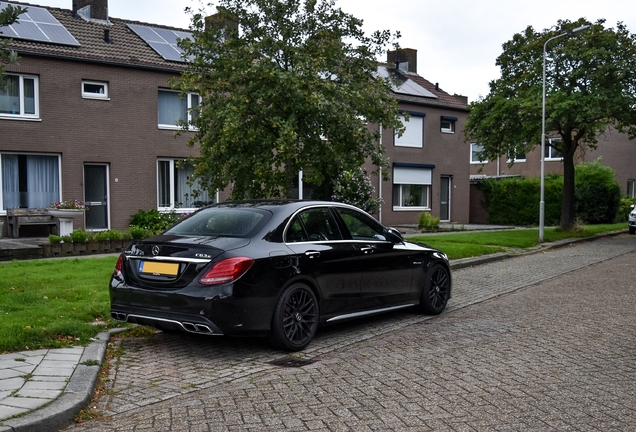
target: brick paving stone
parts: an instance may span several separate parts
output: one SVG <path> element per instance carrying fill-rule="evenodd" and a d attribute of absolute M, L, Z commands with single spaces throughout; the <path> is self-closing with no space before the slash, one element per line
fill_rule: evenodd
<path fill-rule="evenodd" d="M 123 354 L 112 364 L 106 394 L 93 403 L 105 417 L 68 427 L 68 431 L 277 431 L 281 430 L 360 431 L 412 430 L 417 431 L 543 430 L 628 431 L 636 422 L 636 394 L 633 384 L 636 378 L 636 316 L 636 287 L 636 237 L 623 235 L 454 271 L 454 294 L 446 311 L 439 317 L 427 317 L 404 311 L 321 329 L 312 345 L 295 357 L 316 360 L 312 365 L 295 368 L 273 366 L 268 362 L 288 355 L 271 349 L 260 339 L 201 338 L 192 336 L 160 334 L 148 339 L 119 339 Z"/>

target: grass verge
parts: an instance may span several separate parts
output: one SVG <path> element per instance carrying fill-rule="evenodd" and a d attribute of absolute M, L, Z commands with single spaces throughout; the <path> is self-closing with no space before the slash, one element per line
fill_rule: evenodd
<path fill-rule="evenodd" d="M 0 353 L 33 349 L 67 347 L 88 344 L 96 334 L 107 329 L 114 322 L 110 319 L 108 282 L 116 261 L 116 256 L 102 258 L 84 258 L 53 260 L 14 261 L 0 263 L 0 271 L 2 275 L 0 279 Z"/>
<path fill-rule="evenodd" d="M 409 237 L 409 240 L 425 243 L 443 251 L 452 259 L 457 259 L 484 255 L 504 251 L 510 248 L 519 249 L 527 249 L 539 245 L 539 229 L 512 229 L 511 230 L 472 232 L 465 232 L 442 234 L 432 234 Z M 575 232 L 565 232 L 557 228 L 545 228 L 544 233 L 545 242 L 553 242 L 570 238 L 581 238 L 590 237 L 598 234 L 620 230 L 627 230 L 627 223 L 618 224 L 591 225 Z"/>

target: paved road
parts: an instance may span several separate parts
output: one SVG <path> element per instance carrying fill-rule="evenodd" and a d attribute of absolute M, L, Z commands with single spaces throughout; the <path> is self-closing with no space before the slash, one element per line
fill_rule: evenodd
<path fill-rule="evenodd" d="M 387 431 L 543 431 L 547 430 L 614 431 L 636 431 L 636 237 L 624 235 L 460 270 L 454 272 L 454 295 L 445 314 L 432 318 L 402 312 L 321 330 L 306 352 L 292 356 L 272 350 L 258 339 L 207 338 L 161 334 L 145 340 L 116 339 L 118 357 L 112 363 L 105 393 L 92 404 L 104 417 L 68 427 L 66 431 Z M 277 360 L 285 365 L 271 364 Z"/>

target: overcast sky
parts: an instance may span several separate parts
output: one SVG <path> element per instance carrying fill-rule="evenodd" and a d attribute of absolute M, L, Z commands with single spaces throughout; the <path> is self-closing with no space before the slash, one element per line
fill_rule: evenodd
<path fill-rule="evenodd" d="M 494 60 L 502 53 L 502 44 L 530 25 L 539 31 L 554 26 L 559 19 L 575 20 L 584 17 L 593 22 L 601 18 L 606 19 L 606 27 L 614 27 L 617 21 L 623 21 L 631 33 L 636 33 L 636 2 L 631 0 L 458 0 L 445 2 L 437 0 L 403 0 L 392 2 L 385 0 L 337 0 L 336 5 L 351 14 L 364 20 L 364 28 L 367 33 L 377 30 L 400 30 L 402 37 L 399 42 L 403 48 L 415 48 L 418 52 L 418 73 L 430 81 L 439 83 L 440 87 L 447 92 L 468 96 L 470 102 L 488 93 L 488 82 L 500 76 Z M 109 0 L 109 15 L 113 17 L 185 28 L 189 26 L 189 16 L 184 13 L 184 7 L 199 8 L 200 0 Z M 28 3 L 72 9 L 72 0 L 32 0 Z"/>

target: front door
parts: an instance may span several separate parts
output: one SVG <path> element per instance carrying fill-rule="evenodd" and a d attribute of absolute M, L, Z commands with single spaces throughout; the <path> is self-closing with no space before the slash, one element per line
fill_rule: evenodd
<path fill-rule="evenodd" d="M 440 176 L 440 185 L 440 221 L 446 222 L 450 221 L 450 209 L 451 187 L 451 176 Z"/>
<path fill-rule="evenodd" d="M 87 230 L 105 230 L 109 229 L 108 182 L 108 164 L 84 164 L 84 197 L 87 210 L 85 213 L 85 222 Z"/>

